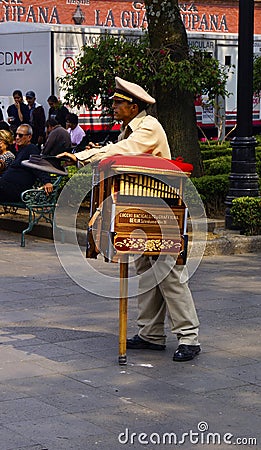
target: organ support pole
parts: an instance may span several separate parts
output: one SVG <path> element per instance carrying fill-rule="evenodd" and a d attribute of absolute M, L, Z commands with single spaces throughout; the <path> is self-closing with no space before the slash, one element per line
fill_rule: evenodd
<path fill-rule="evenodd" d="M 227 229 L 231 229 L 235 228 L 230 211 L 233 199 L 244 196 L 254 197 L 258 196 L 258 176 L 256 172 L 256 165 L 255 152 L 256 140 L 252 135 L 253 130 L 252 123 L 253 101 L 253 45 L 254 41 L 253 37 L 254 31 L 254 0 L 239 0 L 239 4 L 238 59 L 237 103 L 237 125 L 235 138 L 231 141 L 232 153 L 232 157 L 231 172 L 229 178 L 229 191 L 225 202 L 227 206 L 226 212 L 225 223 Z"/>
<path fill-rule="evenodd" d="M 126 365 L 127 363 L 126 347 L 127 339 L 127 320 L 128 298 L 128 255 L 123 255 L 120 260 L 120 288 L 119 311 L 119 360 L 118 358 L 119 365 Z"/>

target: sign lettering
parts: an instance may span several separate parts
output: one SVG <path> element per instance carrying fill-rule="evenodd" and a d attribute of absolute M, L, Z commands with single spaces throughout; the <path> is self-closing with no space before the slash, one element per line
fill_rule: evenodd
<path fill-rule="evenodd" d="M 141 211 L 142 212 L 136 212 L 128 211 L 130 212 L 123 211 L 125 212 L 120 212 L 119 215 L 118 222 L 121 223 L 147 225 L 170 225 L 174 223 L 174 227 L 176 224 L 176 219 L 174 214 L 168 214 L 156 213 L 156 212 L 152 215 L 149 213 Z"/>
<path fill-rule="evenodd" d="M 16 4 L 11 3 L 9 4 L 3 4 L 3 14 L 0 18 L 0 22 L 7 22 L 11 21 L 18 22 L 43 23 L 55 23 L 60 24 L 61 22 L 59 16 L 57 7 L 55 5 L 53 8 L 38 6 L 28 5 L 28 7 L 23 6 L 19 6 Z"/>
<path fill-rule="evenodd" d="M 127 1 L 123 2 L 115 1 L 106 1 L 102 2 L 86 0 L 59 0 L 52 6 L 44 0 L 38 0 L 37 5 L 27 0 L 0 0 L 0 22 L 18 22 L 66 24 L 72 24 L 72 19 L 77 5 L 80 5 L 85 18 L 83 25 L 90 26 L 120 27 L 134 29 L 146 29 L 148 25 L 145 5 L 144 1 Z M 187 31 L 196 32 L 229 32 L 233 33 L 237 32 L 238 26 L 238 18 L 236 13 L 230 13 L 235 11 L 235 7 L 227 6 L 224 1 L 221 6 L 215 2 L 209 4 L 208 7 L 201 3 L 180 1 L 179 6 L 181 18 Z M 260 26 L 256 26 L 256 33 L 258 35 Z M 256 17 L 261 10 L 257 8 Z M 257 16 L 256 23 L 260 22 Z"/>
<path fill-rule="evenodd" d="M 7 52 L 0 51 L 0 65 L 8 65 L 6 66 L 13 64 L 15 65 L 20 64 L 18 65 L 32 64 L 31 56 L 32 52 L 32 51 L 27 52 L 27 51 L 21 52 L 23 51 L 15 52 L 17 51 L 12 52 L 6 51 Z"/>
<path fill-rule="evenodd" d="M 224 13 L 221 17 L 217 14 L 201 14 L 203 15 L 195 14 L 181 14 L 182 20 L 187 31 L 215 31 L 213 32 L 222 31 L 228 31 L 227 19 Z"/>

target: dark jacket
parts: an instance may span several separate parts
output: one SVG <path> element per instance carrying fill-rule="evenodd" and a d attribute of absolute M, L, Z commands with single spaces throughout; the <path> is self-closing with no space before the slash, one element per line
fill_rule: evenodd
<path fill-rule="evenodd" d="M 49 134 L 44 147 L 41 154 L 46 155 L 55 156 L 65 151 L 70 151 L 71 147 L 71 139 L 69 134 L 67 130 L 62 127 L 61 125 L 57 125 Z"/>
<path fill-rule="evenodd" d="M 21 164 L 23 160 L 28 160 L 31 154 L 39 154 L 40 150 L 33 144 L 28 144 L 18 150 L 14 162 L 7 168 L 3 174 L 0 179 L 0 200 L 5 201 L 21 201 L 20 196 L 22 192 L 28 189 L 32 188 L 38 178 L 40 179 L 43 184 L 51 182 L 51 178 L 49 174 L 42 171 L 29 168 Z"/>
<path fill-rule="evenodd" d="M 56 120 L 63 128 L 66 128 L 66 117 L 69 113 L 69 110 L 63 105 L 58 106 L 60 107 L 54 108 L 56 107 L 51 107 L 49 110 L 48 115 L 48 119 L 52 118 Z"/>
<path fill-rule="evenodd" d="M 30 122 L 30 113 L 28 105 L 22 102 L 20 106 L 23 117 L 23 121 L 21 122 L 18 115 L 18 111 L 16 106 L 14 105 L 16 104 L 11 104 L 7 109 L 7 113 L 8 117 L 13 117 L 14 119 L 12 123 L 11 122 L 10 127 L 13 133 L 15 133 L 18 127 L 23 123 L 29 124 Z"/>
<path fill-rule="evenodd" d="M 40 144 L 44 143 L 45 139 L 45 123 L 46 121 L 44 108 L 40 105 L 39 104 L 33 109 L 30 123 L 33 129 L 33 132 L 32 143 L 37 145 L 38 143 Z M 39 138 L 42 138 L 40 143 Z"/>

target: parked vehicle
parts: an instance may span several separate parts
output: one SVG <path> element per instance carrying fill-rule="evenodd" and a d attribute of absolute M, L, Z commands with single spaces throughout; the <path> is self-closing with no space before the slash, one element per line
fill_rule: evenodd
<path fill-rule="evenodd" d="M 58 78 L 71 73 L 74 69 L 77 57 L 80 53 L 83 45 L 95 45 L 102 35 L 108 32 L 115 35 L 123 35 L 127 39 L 137 38 L 140 32 L 129 29 L 101 27 L 89 27 L 62 25 L 35 24 L 20 22 L 8 22 L 0 24 L 0 104 L 5 120 L 7 107 L 13 102 L 12 93 L 14 89 L 20 89 L 24 94 L 29 90 L 33 90 L 36 94 L 38 102 L 43 105 L 47 114 L 48 107 L 47 98 L 53 94 L 62 100 L 64 95 L 59 85 Z M 75 112 L 79 117 L 79 123 L 83 129 L 98 133 L 99 140 L 105 138 L 111 126 L 111 118 L 101 117 L 101 110 L 90 111 L 83 108 L 79 111 L 70 107 L 71 112 Z"/>
<path fill-rule="evenodd" d="M 95 45 L 103 34 L 108 33 L 121 36 L 127 39 L 136 39 L 143 33 L 137 29 L 108 27 L 35 24 L 20 22 L 7 22 L 0 24 L 0 105 L 5 118 L 7 106 L 13 101 L 11 95 L 14 89 L 21 89 L 23 93 L 29 90 L 35 91 L 37 95 L 37 101 L 42 104 L 47 112 L 48 107 L 47 99 L 52 93 L 62 100 L 64 95 L 59 85 L 58 78 L 73 72 L 77 57 L 80 53 L 83 45 Z M 188 32 L 189 45 L 208 52 L 210 56 L 217 58 L 221 64 L 228 66 L 235 66 L 229 74 L 227 88 L 231 95 L 225 99 L 218 98 L 216 107 L 208 106 L 205 96 L 199 96 L 195 102 L 197 121 L 200 128 L 207 137 L 223 136 L 236 125 L 237 106 L 237 71 L 238 45 L 238 34 Z M 93 111 L 83 108 L 79 110 L 70 108 L 71 111 L 77 113 L 79 117 L 79 123 L 85 130 L 89 130 L 91 135 L 96 134 L 96 141 L 104 139 L 111 127 L 111 118 L 102 116 L 100 107 Z M 260 97 L 253 96 L 253 118 L 254 132 L 259 133 L 261 129 Z M 261 56 L 261 35 L 254 35 L 254 54 Z M 119 127 L 115 126 L 113 130 L 117 131 Z"/>
<path fill-rule="evenodd" d="M 228 67 L 233 66 L 232 70 L 229 73 L 227 83 L 227 89 L 230 95 L 224 99 L 218 98 L 216 103 L 216 107 L 208 106 L 207 99 L 203 96 L 199 96 L 195 102 L 197 122 L 207 136 L 209 137 L 227 133 L 235 127 L 237 118 L 237 73 L 238 51 L 238 34 L 204 33 L 192 33 L 188 32 L 188 41 L 190 46 L 198 48 L 209 53 L 209 56 L 214 57 L 223 65 Z M 255 134 L 261 132 L 261 120 L 260 97 L 253 95 L 253 125 Z M 254 35 L 254 47 L 253 49 L 254 55 L 261 56 L 261 35 Z"/>

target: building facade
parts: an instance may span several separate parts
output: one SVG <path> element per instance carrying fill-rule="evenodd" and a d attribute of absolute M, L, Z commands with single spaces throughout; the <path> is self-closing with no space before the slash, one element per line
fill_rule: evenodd
<path fill-rule="evenodd" d="M 147 20 L 144 2 L 140 1 L 110 0 L 97 1 L 93 0 L 34 0 L 33 5 L 30 0 L 0 0 L 0 22 L 8 22 L 10 21 L 19 22 L 55 24 L 72 24 L 77 23 L 86 26 L 98 26 L 132 28 L 137 28 L 141 29 L 147 27 Z M 230 0 L 226 1 L 218 0 L 200 0 L 196 1 L 180 1 L 179 5 L 182 19 L 187 31 L 196 32 L 206 32 L 237 33 L 238 27 L 238 10 L 239 0 Z M 261 34 L 261 0 L 255 0 L 255 34 Z"/>

